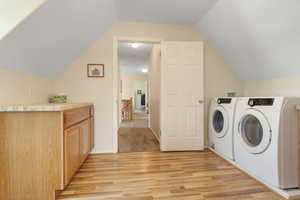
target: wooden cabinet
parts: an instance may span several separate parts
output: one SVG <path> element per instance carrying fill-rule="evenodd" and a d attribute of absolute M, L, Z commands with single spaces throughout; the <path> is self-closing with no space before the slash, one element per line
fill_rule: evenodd
<path fill-rule="evenodd" d="M 80 147 L 81 127 L 78 125 L 64 131 L 64 160 L 65 164 L 64 171 L 64 185 L 67 185 L 77 170 L 80 165 L 80 155 L 81 151 Z"/>
<path fill-rule="evenodd" d="M 95 142 L 94 129 L 94 119 L 93 115 L 90 119 L 90 151 L 92 151 L 95 145 L 95 144 L 94 140 Z"/>
<path fill-rule="evenodd" d="M 93 109 L 90 107 L 84 107 L 82 108 L 78 108 L 70 110 L 68 110 L 64 112 L 64 128 L 67 128 L 73 125 L 90 117 Z"/>
<path fill-rule="evenodd" d="M 64 132 L 64 163 L 65 161 L 64 168 L 64 185 L 66 186 L 79 168 L 86 159 L 89 153 L 92 149 L 93 131 L 93 124 L 91 118 L 92 118 L 90 109 L 84 108 L 68 111 L 64 115 L 64 124 L 65 128 L 67 128 Z"/>
<path fill-rule="evenodd" d="M 80 163 L 82 164 L 84 162 L 88 155 L 90 151 L 90 131 L 91 133 L 90 126 L 90 121 L 89 119 L 82 122 L 81 126 L 80 141 L 81 142 L 80 145 Z"/>
<path fill-rule="evenodd" d="M 63 190 L 70 181 L 76 172 L 87 157 L 94 145 L 94 138 L 93 106 L 90 104 L 75 106 L 71 108 L 51 111 L 11 112 L 0 112 L 0 199 L 45 200 L 55 200 L 56 191 Z"/>

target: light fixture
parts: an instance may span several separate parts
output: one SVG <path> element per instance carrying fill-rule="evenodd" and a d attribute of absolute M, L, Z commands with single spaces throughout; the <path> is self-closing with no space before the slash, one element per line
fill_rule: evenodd
<path fill-rule="evenodd" d="M 137 48 L 141 45 L 137 43 L 136 43 L 132 43 L 131 46 L 133 48 Z"/>
<path fill-rule="evenodd" d="M 148 69 L 144 68 L 141 70 L 143 73 L 147 73 L 148 71 Z"/>

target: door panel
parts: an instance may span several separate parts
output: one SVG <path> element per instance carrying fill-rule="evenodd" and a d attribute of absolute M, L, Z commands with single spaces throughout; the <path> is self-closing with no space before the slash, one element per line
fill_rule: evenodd
<path fill-rule="evenodd" d="M 163 151 L 204 150 L 204 138 L 203 134 L 204 130 L 204 105 L 198 101 L 204 101 L 203 84 L 203 42 L 163 42 L 162 49 L 162 89 L 161 93 L 162 103 L 162 126 L 161 149 Z"/>
<path fill-rule="evenodd" d="M 90 120 L 90 151 L 92 151 L 95 145 L 94 142 L 95 141 L 94 136 L 95 138 L 94 133 L 94 117 L 91 117 Z"/>
<path fill-rule="evenodd" d="M 64 151 L 65 157 L 64 155 L 65 162 L 65 166 L 64 185 L 68 184 L 70 180 L 80 165 L 80 134 L 81 130 L 80 126 L 74 126 L 74 127 L 67 129 L 64 133 L 64 143 L 65 141 L 64 149 L 65 147 Z"/>
<path fill-rule="evenodd" d="M 82 164 L 87 157 L 90 150 L 90 119 L 89 119 L 87 120 L 86 120 L 80 124 L 81 130 L 80 134 L 81 138 L 80 138 L 81 143 L 80 147 L 80 160 Z"/>

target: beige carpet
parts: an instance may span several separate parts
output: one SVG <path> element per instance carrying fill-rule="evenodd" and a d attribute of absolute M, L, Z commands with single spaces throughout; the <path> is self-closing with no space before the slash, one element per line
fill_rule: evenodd
<path fill-rule="evenodd" d="M 151 152 L 160 151 L 159 143 L 155 136 L 154 136 L 149 128 L 135 128 L 121 127 L 119 130 L 119 140 L 118 138 L 119 145 L 118 143 L 119 151 L 120 153 L 131 152 Z"/>
<path fill-rule="evenodd" d="M 120 126 L 120 127 L 124 127 L 139 128 L 148 128 L 148 114 L 144 113 L 145 112 L 141 112 L 139 113 L 134 113 L 133 116 L 133 120 L 129 121 L 122 121 L 121 125 Z"/>

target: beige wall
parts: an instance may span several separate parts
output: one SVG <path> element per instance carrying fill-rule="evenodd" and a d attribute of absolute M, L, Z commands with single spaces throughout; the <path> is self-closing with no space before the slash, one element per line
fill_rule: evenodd
<path fill-rule="evenodd" d="M 161 131 L 160 124 L 160 96 L 161 89 L 160 91 L 161 83 L 160 85 L 161 71 L 161 54 L 160 56 L 161 49 L 160 45 L 156 44 L 155 44 L 152 49 L 151 55 L 150 55 L 149 76 L 149 89 L 150 93 L 149 102 L 150 124 L 150 127 L 155 135 L 159 138 L 160 138 Z"/>
<path fill-rule="evenodd" d="M 24 1 L 16 0 L 1 0 L 0 3 L 0 25 L 1 23 L 0 30 L 0 39 L 3 37 L 10 31 L 14 28 L 22 21 L 32 12 L 37 8 L 43 3 L 47 0 L 28 0 Z"/>
<path fill-rule="evenodd" d="M 96 143 L 95 152 L 113 152 L 113 115 L 112 111 L 113 107 L 113 76 L 112 65 L 113 57 L 112 52 L 113 36 L 125 37 L 154 38 L 169 41 L 199 41 L 203 40 L 196 28 L 188 26 L 152 24 L 138 23 L 115 23 L 110 30 L 68 67 L 68 68 L 58 79 L 55 83 L 55 93 L 67 93 L 71 101 L 76 102 L 91 102 L 95 103 L 95 139 Z M 206 123 L 207 121 L 207 108 L 209 101 L 212 97 L 225 95 L 229 91 L 241 92 L 241 83 L 237 77 L 224 63 L 223 58 L 219 56 L 209 45 L 205 44 L 205 78 L 206 110 Z M 105 64 L 105 78 L 87 78 L 86 73 L 86 65 L 89 63 L 101 63 Z"/>
<path fill-rule="evenodd" d="M 6 69 L 0 67 L 0 78 L 1 82 L 0 87 L 0 105 L 24 104 L 42 103 L 46 103 L 48 101 L 48 97 L 51 92 L 51 87 L 52 83 L 51 80 L 34 75 L 27 74 Z"/>
<path fill-rule="evenodd" d="M 300 82 L 300 77 L 286 77 L 284 78 L 279 78 L 268 80 L 255 81 L 245 82 L 244 85 L 244 95 L 247 96 L 286 96 L 291 97 L 289 96 L 296 97 L 300 97 L 300 88 L 299 90 Z"/>

